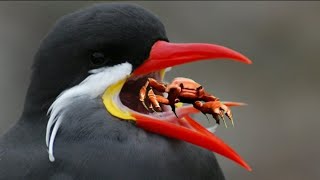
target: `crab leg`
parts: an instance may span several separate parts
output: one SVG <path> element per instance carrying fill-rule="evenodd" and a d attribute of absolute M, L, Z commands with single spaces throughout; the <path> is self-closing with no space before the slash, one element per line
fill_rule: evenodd
<path fill-rule="evenodd" d="M 145 102 L 147 88 L 149 84 L 149 81 L 147 81 L 144 86 L 141 87 L 139 94 L 139 99 L 145 108 L 146 109 L 148 110 L 148 108 L 145 103 L 144 100 Z"/>
<path fill-rule="evenodd" d="M 166 98 L 162 96 L 158 95 L 156 95 L 156 97 L 157 101 L 161 104 L 170 105 L 169 100 Z"/>
<path fill-rule="evenodd" d="M 226 128 L 228 128 L 228 127 L 224 118 L 224 117 L 222 113 L 219 115 L 223 121 Z"/>
<path fill-rule="evenodd" d="M 166 85 L 164 83 L 160 83 L 156 81 L 156 80 L 152 78 L 148 78 L 148 80 L 149 86 L 150 86 L 160 92 L 165 92 L 166 90 Z"/>
<path fill-rule="evenodd" d="M 152 89 L 152 87 L 148 92 L 148 97 L 150 101 L 151 102 L 150 107 L 154 107 L 156 110 L 157 111 L 161 111 L 161 108 L 156 96 Z"/>
<path fill-rule="evenodd" d="M 201 101 L 197 101 L 193 103 L 194 107 L 202 112 L 202 113 L 206 114 L 212 114 L 213 117 L 219 125 L 220 119 L 222 119 L 223 120 L 226 128 L 228 127 L 224 118 L 224 114 L 229 118 L 233 126 L 234 126 L 234 124 L 232 116 L 230 109 L 219 101 L 213 101 L 202 103 Z"/>
<path fill-rule="evenodd" d="M 232 114 L 230 110 L 229 110 L 225 113 L 226 115 L 230 120 L 232 124 L 233 128 L 234 127 L 234 123 Z"/>
<path fill-rule="evenodd" d="M 166 88 L 166 85 L 162 83 L 158 83 L 155 79 L 151 78 L 148 78 L 148 79 L 144 86 L 141 87 L 139 95 L 139 99 L 143 105 L 147 110 L 150 109 L 154 111 L 153 107 L 154 107 L 158 110 L 156 111 L 161 111 L 161 108 L 157 99 L 158 99 L 157 94 L 156 96 L 152 89 L 153 88 L 160 92 L 165 92 Z M 147 90 L 150 85 L 150 89 L 151 88 L 148 92 L 148 97 L 151 103 L 148 108 L 145 103 L 146 95 Z M 164 99 L 163 101 L 165 101 Z M 161 101 L 160 103 L 162 103 Z"/>
<path fill-rule="evenodd" d="M 156 111 L 155 111 L 152 104 L 150 102 L 148 110 L 150 110 L 154 112 L 158 112 Z"/>
<path fill-rule="evenodd" d="M 208 93 L 204 91 L 204 94 L 200 99 L 206 102 L 213 101 L 219 101 L 219 98 L 216 97 L 211 94 Z M 202 90 L 201 88 L 200 90 Z"/>

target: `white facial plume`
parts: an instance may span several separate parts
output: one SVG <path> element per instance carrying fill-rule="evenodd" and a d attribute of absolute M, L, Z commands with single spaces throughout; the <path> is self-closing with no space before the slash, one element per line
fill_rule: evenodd
<path fill-rule="evenodd" d="M 48 121 L 46 132 L 46 144 L 48 148 L 49 157 L 50 161 L 54 161 L 55 159 L 53 155 L 53 146 L 56 134 L 61 124 L 64 119 L 64 113 L 68 106 L 72 104 L 78 97 L 82 97 L 86 96 L 93 99 L 103 94 L 103 93 L 110 85 L 114 84 L 130 75 L 132 69 L 132 65 L 128 62 L 120 64 L 110 67 L 106 67 L 95 69 L 90 71 L 91 75 L 89 76 L 78 85 L 64 91 L 60 94 L 50 107 L 47 113 L 51 115 Z"/>

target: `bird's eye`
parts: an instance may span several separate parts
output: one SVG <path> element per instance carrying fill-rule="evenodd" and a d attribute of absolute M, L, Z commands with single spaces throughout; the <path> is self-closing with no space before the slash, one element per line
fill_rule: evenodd
<path fill-rule="evenodd" d="M 90 61 L 90 65 L 93 67 L 99 67 L 105 65 L 107 62 L 107 58 L 105 58 L 104 54 L 99 52 L 96 52 L 92 54 Z"/>

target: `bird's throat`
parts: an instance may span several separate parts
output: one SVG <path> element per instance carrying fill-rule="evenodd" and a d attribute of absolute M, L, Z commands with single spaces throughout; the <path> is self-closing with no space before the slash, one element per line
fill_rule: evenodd
<path fill-rule="evenodd" d="M 131 115 L 128 108 L 124 106 L 121 102 L 119 94 L 126 81 L 126 79 L 124 79 L 108 87 L 104 93 L 103 92 L 102 99 L 106 109 L 110 114 L 123 120 L 135 120 L 135 118 L 131 116 Z"/>

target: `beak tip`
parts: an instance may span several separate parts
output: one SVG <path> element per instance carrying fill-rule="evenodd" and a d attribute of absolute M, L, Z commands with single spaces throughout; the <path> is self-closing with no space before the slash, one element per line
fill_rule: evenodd
<path fill-rule="evenodd" d="M 249 171 L 252 172 L 253 171 L 251 167 L 248 165 L 247 164 L 245 168 Z"/>
<path fill-rule="evenodd" d="M 249 64 L 253 64 L 253 62 L 251 60 L 247 59 L 246 63 Z"/>
<path fill-rule="evenodd" d="M 242 60 L 240 61 L 246 64 L 250 64 L 249 65 L 253 63 L 250 59 L 245 56 L 242 55 L 242 57 L 237 60 L 241 59 L 239 60 Z"/>
<path fill-rule="evenodd" d="M 245 63 L 248 64 L 252 64 L 253 63 L 249 58 L 245 57 L 244 56 Z"/>
<path fill-rule="evenodd" d="M 251 172 L 253 171 L 251 167 L 250 168 L 249 164 L 248 164 L 242 159 L 238 159 L 240 160 L 236 161 L 238 164 L 248 171 Z"/>

